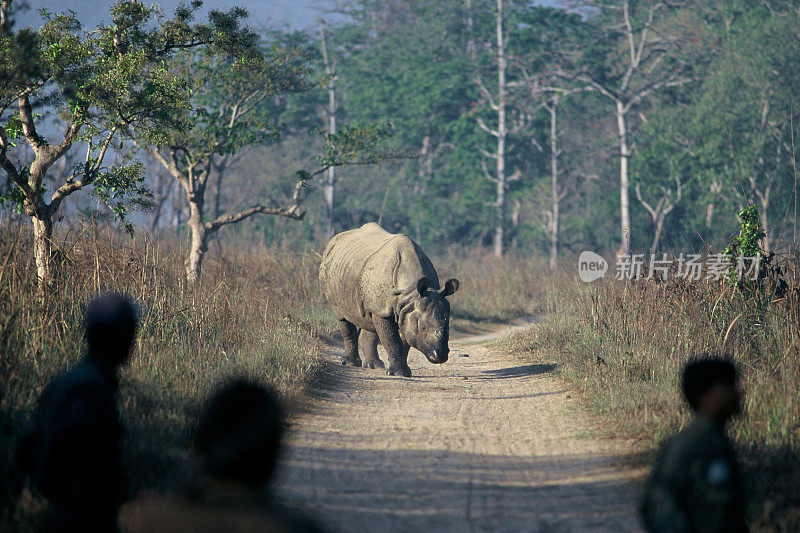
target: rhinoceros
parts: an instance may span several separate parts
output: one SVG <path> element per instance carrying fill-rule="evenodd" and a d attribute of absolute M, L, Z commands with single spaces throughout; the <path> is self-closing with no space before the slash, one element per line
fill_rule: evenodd
<path fill-rule="evenodd" d="M 431 363 L 440 364 L 448 360 L 449 320 L 450 306 L 446 298 L 456 292 L 459 286 L 458 279 L 449 279 L 441 289 L 437 274 L 430 260 L 415 241 L 402 234 L 390 234 L 375 223 L 369 223 L 359 228 L 343 232 L 332 237 L 323 254 L 319 274 L 321 288 L 339 323 L 345 346 L 342 364 L 370 368 L 385 368 L 377 353 L 378 341 L 387 349 L 389 364 L 387 375 L 412 376 L 407 362 L 409 347 L 413 347 L 423 353 Z M 358 337 L 361 335 L 364 358 L 362 362 L 358 352 Z"/>

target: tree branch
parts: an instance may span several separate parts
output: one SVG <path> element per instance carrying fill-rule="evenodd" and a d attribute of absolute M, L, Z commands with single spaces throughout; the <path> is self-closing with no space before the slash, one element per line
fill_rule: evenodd
<path fill-rule="evenodd" d="M 72 146 L 82 126 L 82 123 L 75 121 L 68 126 L 63 139 L 53 150 L 51 156 L 54 161 L 62 157 Z M 117 131 L 117 125 L 112 130 Z"/>
<path fill-rule="evenodd" d="M 642 196 L 640 189 L 640 184 L 637 183 L 635 187 L 635 192 L 638 200 L 646 209 L 654 220 L 657 217 L 656 210 L 645 201 Z"/>
<path fill-rule="evenodd" d="M 482 81 L 482 79 L 478 76 L 475 80 L 479 87 L 479 91 L 482 96 L 486 98 L 489 104 L 491 109 L 495 111 L 499 111 L 499 106 L 491 93 L 485 86 Z"/>
<path fill-rule="evenodd" d="M 239 222 L 256 214 L 260 213 L 285 217 L 298 220 L 302 220 L 305 213 L 299 211 L 299 206 L 295 205 L 288 207 L 271 208 L 263 205 L 256 205 L 234 214 L 229 213 L 221 216 L 214 220 L 205 224 L 206 231 L 210 234 L 219 230 L 222 226 Z"/>
<path fill-rule="evenodd" d="M 481 147 L 478 147 L 478 151 L 485 157 L 492 158 L 496 160 L 499 157 L 497 153 L 490 152 Z"/>
<path fill-rule="evenodd" d="M 653 92 L 666 87 L 674 87 L 690 83 L 692 80 L 688 78 L 681 78 L 665 79 L 663 76 L 659 79 L 654 81 L 637 91 L 635 95 L 628 100 L 623 109 L 623 113 L 627 113 L 631 108 L 639 103 Z"/>
<path fill-rule="evenodd" d="M 479 116 L 476 120 L 480 129 L 493 136 L 497 138 L 500 136 L 499 132 L 495 130 L 490 129 Z"/>
<path fill-rule="evenodd" d="M 594 90 L 600 93 L 616 102 L 619 98 L 616 93 L 611 90 L 601 83 L 595 80 L 592 76 L 587 73 L 579 73 L 573 76 L 572 76 L 562 71 L 558 71 L 559 76 L 569 80 L 576 79 L 588 84 L 590 86 L 582 89 L 583 90 L 590 91 Z"/>
<path fill-rule="evenodd" d="M 497 178 L 492 176 L 491 174 L 488 170 L 485 159 L 481 159 L 481 164 L 484 175 L 488 180 L 493 182 L 495 183 L 499 182 Z"/>
<path fill-rule="evenodd" d="M 33 149 L 37 154 L 48 146 L 45 140 L 37 133 L 34 122 L 32 110 L 28 95 L 24 94 L 18 101 L 20 116 L 20 120 L 24 136 Z"/>
<path fill-rule="evenodd" d="M 52 214 L 56 212 L 64 198 L 90 184 L 94 181 L 102 165 L 102 163 L 114 136 L 118 130 L 118 126 L 114 126 L 109 132 L 100 149 L 100 153 L 94 161 L 91 161 L 91 146 L 90 144 L 87 153 L 87 160 L 84 167 L 83 178 L 77 181 L 72 180 L 75 176 L 70 178 L 53 193 L 49 208 Z"/>
<path fill-rule="evenodd" d="M 306 186 L 306 180 L 301 180 L 296 183 L 293 193 L 290 206 L 278 207 L 268 207 L 264 205 L 255 205 L 249 208 L 236 213 L 229 213 L 221 216 L 210 222 L 204 224 L 206 231 L 210 234 L 219 230 L 222 226 L 239 222 L 254 215 L 259 213 L 280 216 L 297 220 L 302 220 L 305 213 L 299 210 L 303 200 L 302 192 Z"/>
<path fill-rule="evenodd" d="M 5 130 L 1 125 L 0 127 L 0 165 L 6 172 L 10 178 L 23 192 L 27 198 L 33 198 L 33 191 L 28 184 L 22 177 L 17 169 L 7 156 L 7 148 L 9 144 Z"/>

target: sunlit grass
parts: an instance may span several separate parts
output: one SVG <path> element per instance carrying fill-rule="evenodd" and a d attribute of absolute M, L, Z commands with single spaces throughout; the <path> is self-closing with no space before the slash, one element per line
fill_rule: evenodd
<path fill-rule="evenodd" d="M 760 527 L 800 517 L 800 383 L 800 304 L 794 290 L 781 298 L 763 293 L 747 296 L 726 283 L 684 282 L 598 282 L 588 285 L 575 281 L 561 284 L 558 311 L 548 315 L 545 321 L 502 340 L 501 344 L 538 362 L 557 363 L 562 376 L 581 390 L 588 407 L 614 423 L 614 431 L 643 439 L 654 445 L 688 422 L 691 414 L 679 396 L 680 372 L 688 359 L 704 352 L 728 355 L 739 364 L 746 396 L 744 415 L 731 426 L 731 435 L 742 451 L 751 495 L 751 519 Z M 798 286 L 796 280 L 790 279 L 790 289 Z"/>

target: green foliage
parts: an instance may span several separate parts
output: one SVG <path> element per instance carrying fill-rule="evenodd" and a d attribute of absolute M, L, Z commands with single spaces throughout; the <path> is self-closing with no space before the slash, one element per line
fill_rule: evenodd
<path fill-rule="evenodd" d="M 402 156 L 404 152 L 400 150 L 388 150 L 384 147 L 385 141 L 392 136 L 393 128 L 390 124 L 370 124 L 366 125 L 347 125 L 341 128 L 334 134 L 325 134 L 324 154 L 320 159 L 321 166 L 326 167 L 359 164 L 371 164 Z"/>
<path fill-rule="evenodd" d="M 145 172 L 143 164 L 139 161 L 128 161 L 130 162 L 115 165 L 106 170 L 99 173 L 94 183 L 93 194 L 109 207 L 119 221 L 123 223 L 125 229 L 132 235 L 134 231 L 134 227 L 128 219 L 128 215 L 131 211 L 140 210 L 146 210 L 152 207 L 152 193 L 144 186 Z"/>
<path fill-rule="evenodd" d="M 725 250 L 724 253 L 732 257 L 738 256 L 753 257 L 763 253 L 761 246 L 762 239 L 766 236 L 761 226 L 760 216 L 756 205 L 750 205 L 742 210 L 738 215 L 740 222 L 740 229 L 739 233 L 733 240 Z"/>
<path fill-rule="evenodd" d="M 260 36 L 241 27 L 245 11 L 214 12 L 207 24 L 194 23 L 199 4 L 190 2 L 170 16 L 137 2 L 119 2 L 112 7 L 111 22 L 87 34 L 72 14 L 44 13 L 43 28 L 0 32 L 0 126 L 4 127 L 9 154 L 25 140 L 15 101 L 20 91 L 30 89 L 35 110 L 47 109 L 37 123 L 45 123 L 53 110 L 65 124 L 81 121 L 82 141 L 92 141 L 94 156 L 114 124 L 121 124 L 109 156 L 119 154 L 117 139 L 130 136 L 167 154 L 174 149 L 181 172 L 206 157 L 231 163 L 249 147 L 281 148 L 296 155 L 268 172 L 282 181 L 254 180 L 252 172 L 235 185 L 258 188 L 257 197 L 285 197 L 293 170 L 315 176 L 317 164 L 347 162 L 350 168 L 337 173 L 335 226 L 339 230 L 379 218 L 392 230 L 405 231 L 427 245 L 486 243 L 493 212 L 494 185 L 482 173 L 480 148 L 488 148 L 487 136 L 476 127 L 476 117 L 493 118 L 474 81 L 478 74 L 491 92 L 497 76 L 492 54 L 495 1 L 458 2 L 357 0 L 327 33 L 336 89 L 338 127 L 392 124 L 392 136 L 380 140 L 382 154 L 369 153 L 373 133 L 364 130 L 365 140 L 345 142 L 364 151 L 361 158 L 346 154 L 344 135 L 327 141 L 318 133 L 328 93 L 316 33 L 273 31 Z M 663 247 L 681 251 L 723 248 L 741 205 L 753 204 L 769 191 L 763 229 L 771 246 L 790 236 L 783 219 L 790 208 L 794 159 L 792 130 L 797 127 L 800 50 L 794 30 L 800 19 L 790 5 L 715 1 L 660 7 L 650 39 L 664 38 L 680 46 L 653 49 L 654 76 L 679 74 L 691 81 L 633 105 L 627 117 L 633 136 L 630 180 L 653 205 L 678 179 L 682 184 L 682 200 L 664 221 Z M 597 2 L 601 8 L 590 17 L 521 0 L 505 0 L 510 82 L 508 121 L 529 113 L 529 127 L 508 137 L 507 170 L 521 170 L 521 179 L 510 184 L 507 196 L 516 224 L 507 233 L 517 249 L 530 253 L 546 252 L 549 152 L 547 115 L 538 108 L 544 96 L 526 91 L 522 80 L 556 69 L 590 75 L 614 91 L 624 79 L 629 50 L 623 26 L 610 24 L 615 1 Z M 608 100 L 594 91 L 565 98 L 559 109 L 560 177 L 569 188 L 561 206 L 561 242 L 565 252 L 616 247 L 619 200 L 617 134 Z M 631 208 L 633 246 L 640 251 L 651 244 L 650 218 L 634 197 Z M 637 32 L 647 20 L 650 1 L 630 3 L 633 27 Z M 646 68 L 632 72 L 628 92 L 647 86 Z M 393 162 L 380 172 L 359 163 L 383 159 Z M 583 85 L 578 79 L 560 80 L 567 89 Z M 231 112 L 238 102 L 243 113 L 231 124 Z M 306 200 L 310 209 L 323 209 L 313 196 Z M 317 235 L 313 227 L 300 230 L 303 237 Z M 27 162 L 14 161 L 25 176 Z"/>
<path fill-rule="evenodd" d="M 169 70 L 169 65 L 177 57 L 202 47 L 207 58 L 221 53 L 238 55 L 241 64 L 252 60 L 257 35 L 239 25 L 247 12 L 237 8 L 227 12 L 211 11 L 208 23 L 193 23 L 193 17 L 202 2 L 180 7 L 172 18 L 167 18 L 157 9 L 133 0 L 119 0 L 111 6 L 111 23 L 85 32 L 74 12 L 55 14 L 46 9 L 41 10 L 43 25 L 37 29 L 27 28 L 16 31 L 6 23 L 0 30 L 0 161 L 17 190 L 3 194 L 4 201 L 19 203 L 21 190 L 28 214 L 51 217 L 65 197 L 87 186 L 130 228 L 126 218 L 129 211 L 149 206 L 149 193 L 143 185 L 143 170 L 140 163 L 132 163 L 132 154 L 115 139 L 135 137 L 161 139 L 169 132 L 184 132 L 193 125 L 190 76 Z M 63 185 L 56 183 L 56 193 L 49 204 L 44 197 L 43 174 L 55 161 L 37 152 L 36 164 L 8 151 L 22 139 L 33 146 L 46 141 L 37 130 L 47 128 L 45 115 L 33 114 L 31 128 L 24 129 L 23 105 L 42 108 L 69 128 L 68 133 L 53 144 L 63 146 L 63 158 L 75 142 L 89 144 L 87 159 Z M 104 165 L 103 158 L 115 152 L 122 162 L 119 167 Z"/>
<path fill-rule="evenodd" d="M 5 191 L 0 191 L 0 208 L 10 208 L 19 214 L 22 214 L 25 197 L 21 189 L 16 187 L 12 187 Z"/>
<path fill-rule="evenodd" d="M 762 228 L 760 216 L 756 205 L 750 205 L 742 210 L 739 214 L 740 228 L 738 235 L 732 239 L 728 246 L 724 249 L 723 254 L 728 257 L 731 263 L 728 275 L 728 280 L 733 283 L 739 283 L 737 268 L 739 258 L 759 258 L 760 263 L 758 275 L 759 279 L 763 279 L 769 271 L 771 256 L 765 253 L 761 244 L 766 235 Z"/>
<path fill-rule="evenodd" d="M 302 50 L 285 45 L 279 41 L 265 43 L 249 50 L 247 54 L 219 54 L 211 48 L 177 58 L 169 64 L 169 72 L 188 80 L 192 89 L 189 104 L 192 110 L 191 121 L 187 128 L 167 130 L 156 135 L 145 135 L 143 141 L 161 148 L 179 147 L 196 161 L 213 156 L 232 155 L 245 146 L 264 143 L 276 138 L 281 126 L 277 120 L 279 106 L 278 99 L 287 93 L 311 90 L 312 85 L 308 78 L 308 66 Z"/>

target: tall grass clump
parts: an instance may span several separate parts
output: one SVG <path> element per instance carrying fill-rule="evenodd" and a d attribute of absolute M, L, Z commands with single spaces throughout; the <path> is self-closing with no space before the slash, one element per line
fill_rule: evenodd
<path fill-rule="evenodd" d="M 451 249 L 447 253 L 432 258 L 441 282 L 450 277 L 458 278 L 461 283 L 459 291 L 452 298 L 452 318 L 462 324 L 485 322 L 506 322 L 543 313 L 555 304 L 550 299 L 554 292 L 551 285 L 554 277 L 549 275 L 546 263 L 541 259 L 510 254 L 501 260 L 484 250 L 472 249 Z"/>
<path fill-rule="evenodd" d="M 103 290 L 122 290 L 142 305 L 142 321 L 130 364 L 121 372 L 120 405 L 126 434 L 124 455 L 130 478 L 130 491 L 166 484 L 179 470 L 186 452 L 187 437 L 202 401 L 220 381 L 236 374 L 272 384 L 285 398 L 298 394 L 318 365 L 318 335 L 330 331 L 330 320 L 322 310 L 316 279 L 318 263 L 313 254 L 277 248 L 234 249 L 210 255 L 200 284 L 192 288 L 186 284 L 183 265 L 184 251 L 177 242 L 157 242 L 86 225 L 60 236 L 57 281 L 39 298 L 30 237 L 23 229 L 0 228 L 0 449 L 0 476 L 3 480 L 0 510 L 0 529 L 14 530 L 35 528 L 38 502 L 17 505 L 22 480 L 13 468 L 12 453 L 44 386 L 54 375 L 76 362 L 84 353 L 81 306 Z"/>
<path fill-rule="evenodd" d="M 638 437 L 654 445 L 687 423 L 691 414 L 678 394 L 681 369 L 689 359 L 705 352 L 732 357 L 740 368 L 745 398 L 743 415 L 732 425 L 731 434 L 742 451 L 752 502 L 751 514 L 755 524 L 765 525 L 800 517 L 800 371 L 800 302 L 798 295 L 797 259 L 785 258 L 782 270 L 789 290 L 773 291 L 765 279 L 756 290 L 726 281 L 640 280 L 627 282 L 601 281 L 586 285 L 578 281 L 561 291 L 559 311 L 543 322 L 504 341 L 507 345 L 534 358 L 558 363 L 562 375 L 581 389 L 589 406 L 626 434 Z"/>

